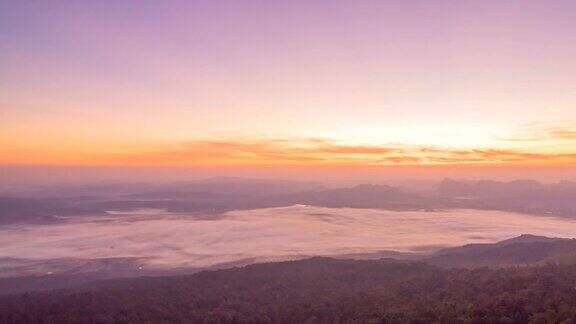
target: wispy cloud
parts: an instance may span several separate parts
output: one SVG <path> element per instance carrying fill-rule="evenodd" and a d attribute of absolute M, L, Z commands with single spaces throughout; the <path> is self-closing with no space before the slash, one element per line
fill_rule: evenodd
<path fill-rule="evenodd" d="M 548 153 L 499 148 L 477 149 L 456 149 L 437 147 L 426 147 L 396 144 L 382 145 L 354 145 L 327 139 L 307 138 L 309 139 L 249 139 L 203 140 L 191 141 L 172 146 L 144 152 L 114 157 L 121 163 L 151 164 L 198 165 L 351 165 L 356 165 L 433 164 L 474 164 L 507 163 L 569 163 L 576 162 L 576 153 Z"/>
<path fill-rule="evenodd" d="M 385 156 L 402 152 L 402 148 L 390 146 L 366 145 L 354 145 L 344 144 L 325 139 L 310 138 L 298 140 L 274 139 L 216 140 L 200 140 L 186 142 L 171 148 L 164 148 L 160 150 L 124 155 L 121 158 L 129 162 L 151 162 L 215 164 L 332 164 L 353 164 L 366 163 L 372 161 L 379 156 Z"/>
<path fill-rule="evenodd" d="M 558 123 L 532 123 L 524 126 L 514 132 L 511 136 L 504 138 L 504 140 L 511 141 L 519 141 L 523 142 L 538 141 L 571 141 L 576 140 L 576 124 Z"/>

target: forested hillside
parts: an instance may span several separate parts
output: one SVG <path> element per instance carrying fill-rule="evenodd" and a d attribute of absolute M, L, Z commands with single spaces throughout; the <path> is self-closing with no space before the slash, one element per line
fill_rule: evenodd
<path fill-rule="evenodd" d="M 99 282 L 76 290 L 65 290 L 3 297 L 0 301 L 0 323 L 204 323 L 453 323 L 457 322 L 482 323 L 573 323 L 576 316 L 576 265 L 562 265 L 501 269 L 442 269 L 421 263 L 405 263 L 391 260 L 369 261 L 338 260 L 326 258 L 313 258 L 307 260 L 254 265 L 241 268 L 198 273 L 194 275 L 158 278 L 140 278 Z"/>

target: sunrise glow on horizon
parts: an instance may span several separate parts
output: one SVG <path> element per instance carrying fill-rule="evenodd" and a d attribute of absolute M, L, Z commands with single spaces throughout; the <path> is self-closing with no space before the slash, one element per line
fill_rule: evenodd
<path fill-rule="evenodd" d="M 0 6 L 0 165 L 188 166 L 263 166 L 364 167 L 399 165 L 437 165 L 572 166 L 576 164 L 576 36 L 572 28 L 576 2 L 567 0 L 489 1 L 246 1 L 49 1 L 41 2 L 3 1 Z"/>

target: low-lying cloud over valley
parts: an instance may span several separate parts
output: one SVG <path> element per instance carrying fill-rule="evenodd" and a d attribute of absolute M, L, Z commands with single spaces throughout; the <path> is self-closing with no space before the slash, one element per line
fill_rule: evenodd
<path fill-rule="evenodd" d="M 439 211 L 394 211 L 374 209 L 331 208 L 296 205 L 288 207 L 235 211 L 216 216 L 204 217 L 168 213 L 161 211 L 138 211 L 130 213 L 110 213 L 106 216 L 64 218 L 56 224 L 31 224 L 5 225 L 0 228 L 0 258 L 7 260 L 47 261 L 52 260 L 124 258 L 138 259 L 144 269 L 200 268 L 248 259 L 261 260 L 289 259 L 317 255 L 338 255 L 354 253 L 371 253 L 386 250 L 406 252 L 418 252 L 471 243 L 499 241 L 525 233 L 562 237 L 576 237 L 576 220 L 563 218 L 535 216 L 507 212 L 458 209 Z M 10 271 L 5 264 L 3 271 Z"/>

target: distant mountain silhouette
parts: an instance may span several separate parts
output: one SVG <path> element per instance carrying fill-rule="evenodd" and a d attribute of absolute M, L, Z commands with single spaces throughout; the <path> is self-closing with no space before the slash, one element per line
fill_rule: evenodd
<path fill-rule="evenodd" d="M 422 261 L 436 265 L 447 267 L 465 267 L 469 268 L 480 267 L 494 267 L 535 265 L 549 263 L 565 263 L 576 264 L 576 239 L 552 238 L 525 234 L 520 236 L 510 239 L 491 244 L 470 244 L 459 247 L 443 249 L 431 256 L 421 259 Z"/>
<path fill-rule="evenodd" d="M 558 183 L 545 185 L 533 180 L 520 180 L 508 182 L 491 181 L 485 180 L 472 182 L 468 181 L 458 181 L 451 179 L 444 179 L 439 186 L 439 194 L 448 206 L 456 207 L 489 209 L 515 211 L 528 213 L 545 214 L 551 214 L 572 217 L 576 217 L 576 183 L 564 181 Z"/>
<path fill-rule="evenodd" d="M 442 181 L 439 186 L 439 191 L 442 196 L 453 197 L 497 197 L 508 196 L 531 191 L 541 190 L 545 188 L 544 185 L 534 180 L 517 180 L 509 182 L 502 182 L 489 180 L 471 181 L 458 181 L 447 178 Z"/>
<path fill-rule="evenodd" d="M 522 234 L 522 235 L 509 239 L 508 239 L 494 243 L 501 246 L 509 244 L 522 243 L 533 243 L 546 242 L 565 241 L 569 239 L 563 238 L 554 238 L 543 236 L 528 234 Z"/>
<path fill-rule="evenodd" d="M 154 190 L 136 193 L 128 196 L 134 198 L 157 199 L 173 198 L 178 199 L 186 198 L 237 197 L 260 197 L 314 190 L 324 189 L 323 185 L 313 182 L 305 182 L 281 180 L 257 179 L 226 177 L 215 177 L 197 181 L 181 182 L 166 184 Z"/>
<path fill-rule="evenodd" d="M 288 203 L 312 205 L 325 207 L 340 208 L 348 207 L 353 208 L 390 208 L 408 206 L 417 207 L 422 205 L 422 198 L 416 195 L 405 192 L 398 188 L 385 185 L 369 185 L 365 184 L 347 188 L 308 191 L 279 197 L 276 197 L 277 201 Z"/>

